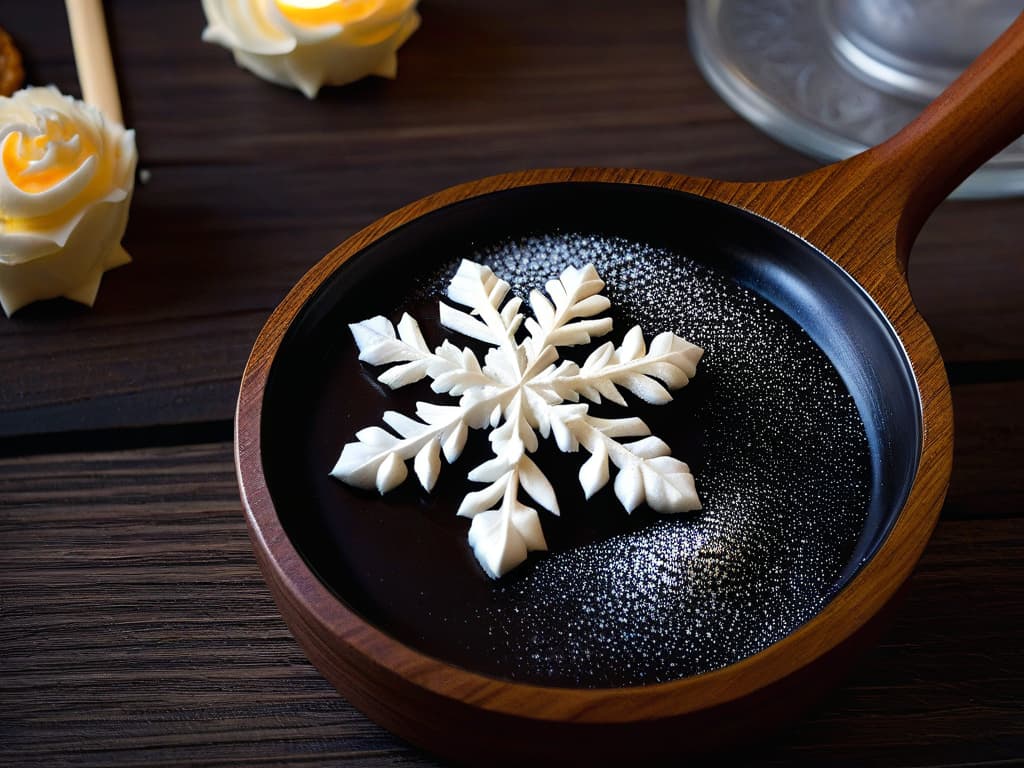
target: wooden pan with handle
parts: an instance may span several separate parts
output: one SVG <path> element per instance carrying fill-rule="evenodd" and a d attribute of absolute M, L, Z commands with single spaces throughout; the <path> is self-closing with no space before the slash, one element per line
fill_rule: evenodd
<path fill-rule="evenodd" d="M 422 199 L 369 225 L 325 257 L 288 294 L 259 336 L 243 376 L 236 421 L 236 458 L 243 502 L 259 563 L 284 617 L 314 664 L 343 694 L 375 720 L 415 744 L 460 761 L 499 763 L 605 762 L 692 754 L 753 736 L 798 711 L 827 686 L 893 601 L 925 548 L 943 502 L 952 462 L 952 406 L 942 358 L 907 289 L 907 260 L 911 245 L 929 213 L 979 165 L 1024 132 L 1024 20 L 1022 16 L 914 122 L 879 147 L 797 178 L 761 183 L 724 182 L 649 171 L 605 169 L 542 170 L 504 175 L 462 185 Z M 804 329 L 825 354 L 855 399 L 870 447 L 873 484 L 860 549 L 817 614 L 761 650 L 715 669 L 655 684 L 589 687 L 516 680 L 434 644 L 376 610 L 398 594 L 358 580 L 336 562 L 351 558 L 397 562 L 394 581 L 423 583 L 423 594 L 445 594 L 470 606 L 495 599 L 485 580 L 475 586 L 430 550 L 447 547 L 445 540 L 402 542 L 405 529 L 355 533 L 336 522 L 347 490 L 325 478 L 340 445 L 322 437 L 330 431 L 347 440 L 351 413 L 380 406 L 359 400 L 360 377 L 342 381 L 348 395 L 315 388 L 336 375 L 324 345 L 373 309 L 374 286 L 386 277 L 415 282 L 438 268 L 436 252 L 481 242 L 493 230 L 510 237 L 557 225 L 561 215 L 569 228 L 615 234 L 625 231 L 682 249 L 696 236 L 709 266 L 748 288 Z M 391 515 L 387 500 L 351 496 L 361 516 Z M 343 409 L 322 401 L 348 398 Z"/>

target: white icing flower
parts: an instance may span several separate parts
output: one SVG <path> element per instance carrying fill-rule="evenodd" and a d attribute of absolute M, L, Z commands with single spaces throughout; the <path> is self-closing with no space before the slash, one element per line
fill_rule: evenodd
<path fill-rule="evenodd" d="M 202 0 L 208 24 L 203 33 L 203 41 L 217 43 L 231 50 L 238 65 L 271 82 L 299 89 L 309 98 L 314 98 L 322 85 L 342 85 L 372 74 L 394 79 L 397 72 L 397 50 L 419 26 L 420 18 L 416 10 L 417 0 Z"/>
<path fill-rule="evenodd" d="M 92 306 L 104 271 L 131 261 L 119 243 L 126 227 L 137 158 L 133 131 L 106 119 L 98 110 L 50 88 L 27 88 L 0 100 L 0 304 L 8 315 L 34 300 L 63 296 Z"/>
<path fill-rule="evenodd" d="M 601 404 L 602 398 L 625 407 L 620 387 L 651 404 L 663 404 L 673 399 L 667 390 L 687 385 L 704 350 L 667 331 L 655 336 L 648 351 L 639 325 L 627 332 L 619 348 L 609 341 L 593 351 L 581 366 L 569 361 L 558 362 L 558 347 L 584 344 L 611 331 L 612 320 L 594 317 L 609 307 L 609 300 L 599 293 L 605 285 L 592 265 L 566 268 L 558 279 L 546 283 L 547 297 L 535 289 L 528 298 L 534 317 L 524 320 L 519 297 L 505 302 L 510 286 L 485 266 L 463 260 L 449 287 L 448 298 L 471 310 L 471 314 L 440 303 L 441 325 L 491 346 L 482 365 L 470 348 L 459 349 L 447 341 L 431 352 L 415 320 L 404 314 L 397 327 L 380 315 L 350 326 L 363 361 L 375 365 L 396 364 L 377 379 L 394 389 L 430 377 L 433 391 L 460 398 L 457 406 L 417 403 L 418 421 L 391 410 L 384 413 L 384 421 L 397 435 L 375 426 L 363 429 L 345 446 L 331 474 L 352 486 L 386 492 L 406 480 L 409 458 L 423 489 L 432 490 L 440 470 L 440 454 L 451 464 L 461 454 L 469 428 L 494 428 L 490 435 L 494 457 L 469 472 L 469 480 L 488 485 L 465 496 L 457 514 L 473 518 L 468 539 L 482 568 L 495 579 L 525 561 L 529 551 L 547 549 L 536 510 L 518 501 L 520 489 L 552 514 L 560 514 L 554 488 L 531 458 L 541 438 L 552 436 L 562 452 L 576 452 L 581 446 L 591 454 L 579 470 L 579 480 L 588 499 L 610 480 L 609 461 L 619 469 L 612 489 L 628 513 L 644 502 L 660 513 L 678 513 L 702 508 L 688 466 L 669 455 L 671 449 L 638 418 L 603 419 L 592 416 L 582 398 Z M 515 338 L 522 325 L 528 334 L 521 343 Z M 641 438 L 625 444 L 617 438 Z"/>

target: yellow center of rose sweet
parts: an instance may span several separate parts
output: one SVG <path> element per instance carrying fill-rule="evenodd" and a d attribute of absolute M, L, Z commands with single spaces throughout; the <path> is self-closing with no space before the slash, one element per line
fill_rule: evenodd
<path fill-rule="evenodd" d="M 4 172 L 11 183 L 25 193 L 36 194 L 45 192 L 59 184 L 71 175 L 96 151 L 84 135 L 78 133 L 73 123 L 60 114 L 52 113 L 43 116 L 41 133 L 29 135 L 21 131 L 13 131 L 7 135 L 0 150 L 0 158 Z"/>
<path fill-rule="evenodd" d="M 382 4 L 382 0 L 276 0 L 277 7 L 288 20 L 297 25 L 313 27 L 328 24 L 348 24 L 364 19 L 377 11 Z"/>
<path fill-rule="evenodd" d="M 0 169 L 11 185 L 33 199 L 31 207 L 15 215 L 9 210 L 0 210 L 0 231 L 7 233 L 31 232 L 59 227 L 87 206 L 110 192 L 114 184 L 114 176 L 121 154 L 119 147 L 113 146 L 103 151 L 97 146 L 97 138 L 92 132 L 82 129 L 74 119 L 54 109 L 41 109 L 35 113 L 36 127 L 16 127 L 4 137 L 0 146 Z M 95 157 L 96 162 L 88 174 L 79 173 L 85 164 Z"/>

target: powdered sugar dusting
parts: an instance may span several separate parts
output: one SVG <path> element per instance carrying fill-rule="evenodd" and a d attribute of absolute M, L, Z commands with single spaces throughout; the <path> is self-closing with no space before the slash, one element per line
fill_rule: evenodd
<path fill-rule="evenodd" d="M 483 249 L 473 257 L 502 275 L 521 296 L 567 267 L 592 262 L 605 280 L 618 329 L 639 322 L 648 333 L 671 331 L 706 349 L 695 382 L 679 393 L 664 418 L 673 419 L 671 407 L 684 407 L 699 427 L 703 458 L 690 462 L 705 509 L 695 517 L 651 517 L 626 534 L 537 557 L 521 576 L 495 583 L 492 603 L 469 621 L 489 623 L 492 657 L 515 660 L 500 671 L 507 677 L 551 684 L 596 687 L 654 683 L 712 670 L 748 656 L 782 638 L 819 611 L 850 558 L 866 518 L 871 475 L 867 440 L 854 402 L 828 359 L 803 331 L 766 302 L 709 267 L 680 254 L 621 239 L 572 234 L 548 234 Z M 422 286 L 423 297 L 438 296 L 455 269 L 453 262 Z M 572 525 L 570 509 L 553 525 Z"/>

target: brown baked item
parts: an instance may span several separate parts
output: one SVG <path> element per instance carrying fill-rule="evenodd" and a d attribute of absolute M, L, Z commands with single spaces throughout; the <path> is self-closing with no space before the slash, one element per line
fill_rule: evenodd
<path fill-rule="evenodd" d="M 4 29 L 0 27 L 0 95 L 9 96 L 19 89 L 24 81 L 24 73 L 21 55 L 10 36 Z"/>

